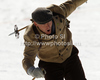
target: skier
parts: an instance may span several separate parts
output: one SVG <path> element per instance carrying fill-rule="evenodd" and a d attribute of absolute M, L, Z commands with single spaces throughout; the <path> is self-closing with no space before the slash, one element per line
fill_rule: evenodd
<path fill-rule="evenodd" d="M 86 80 L 84 71 L 80 60 L 78 55 L 79 51 L 78 50 L 73 44 L 72 39 L 72 35 L 69 29 L 68 30 L 69 25 L 69 21 L 66 19 L 76 8 L 88 0 L 69 0 L 63 3 L 58 6 L 58 5 L 53 4 L 48 7 L 40 7 L 33 11 L 32 14 L 32 19 L 33 23 L 31 25 L 27 26 L 24 36 L 25 44 L 24 54 L 24 58 L 22 61 L 23 67 L 28 75 L 32 75 L 31 76 L 36 78 L 40 78 L 44 77 L 45 79 L 46 80 L 63 80 L 65 77 L 65 80 Z M 39 67 L 35 67 L 34 64 L 34 62 L 37 55 L 40 60 L 39 63 Z"/>

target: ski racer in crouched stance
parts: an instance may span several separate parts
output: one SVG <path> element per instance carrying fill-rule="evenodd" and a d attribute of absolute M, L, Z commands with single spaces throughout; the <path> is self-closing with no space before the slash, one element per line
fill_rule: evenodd
<path fill-rule="evenodd" d="M 63 3 L 58 6 L 58 5 L 53 4 L 48 7 L 40 7 L 33 11 L 32 15 L 32 19 L 33 23 L 31 25 L 27 26 L 24 36 L 25 44 L 24 54 L 24 58 L 22 61 L 23 67 L 27 73 L 27 74 L 33 76 L 31 77 L 39 78 L 44 77 L 45 79 L 46 80 L 63 80 L 65 77 L 65 80 L 86 80 L 83 68 L 82 67 L 80 60 L 78 56 L 78 49 L 73 45 L 72 40 L 72 35 L 68 28 L 69 26 L 69 22 L 66 18 L 79 6 L 88 0 L 69 0 Z M 57 42 L 53 44 L 55 45 L 49 46 L 51 45 L 45 45 L 39 44 L 41 45 L 34 44 L 33 46 L 33 41 L 40 42 L 40 43 L 49 42 L 49 43 L 52 42 Z M 36 68 L 34 65 L 35 58 L 37 55 L 40 60 L 39 63 L 39 67 Z M 69 43 L 70 44 L 65 44 L 61 45 L 56 43 L 63 43 L 61 42 L 65 43 Z M 43 35 L 44 35 L 48 36 L 48 37 L 44 37 Z M 27 45 L 28 42 L 32 44 L 28 45 L 30 44 Z M 49 36 L 51 37 L 49 39 Z M 50 36 L 55 36 L 53 37 Z"/>

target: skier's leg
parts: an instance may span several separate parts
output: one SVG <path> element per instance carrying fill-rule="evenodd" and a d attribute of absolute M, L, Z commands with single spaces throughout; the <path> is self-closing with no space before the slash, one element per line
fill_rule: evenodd
<path fill-rule="evenodd" d="M 67 66 L 66 68 L 65 70 L 67 71 L 65 74 L 65 79 L 68 80 L 86 80 L 83 68 L 80 60 L 78 56 L 78 54 L 74 54 L 76 55 L 72 55 L 69 59 L 68 62 L 69 63 L 65 66 Z M 68 67 L 67 65 L 69 65 Z M 69 70 L 68 71 L 68 69 L 69 69 Z"/>
<path fill-rule="evenodd" d="M 46 80 L 63 80 L 63 69 L 61 68 L 61 64 L 57 63 L 50 63 L 42 61 L 39 62 L 39 67 L 41 67 L 45 69 L 46 70 L 45 79 Z"/>

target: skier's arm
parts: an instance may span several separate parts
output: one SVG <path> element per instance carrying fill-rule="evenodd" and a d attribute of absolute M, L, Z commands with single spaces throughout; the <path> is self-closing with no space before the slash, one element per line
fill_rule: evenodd
<path fill-rule="evenodd" d="M 38 51 L 37 46 L 33 45 L 33 41 L 35 40 L 34 35 L 35 35 L 33 31 L 32 32 L 32 28 L 28 27 L 25 32 L 24 36 L 25 44 L 24 55 L 24 59 L 22 61 L 23 68 L 24 68 L 26 72 L 27 72 L 27 71 L 30 67 L 34 66 L 34 63 L 37 51 Z"/>
<path fill-rule="evenodd" d="M 31 75 L 32 77 L 39 78 L 44 77 L 45 71 L 44 69 L 38 68 L 40 67 L 35 68 L 34 63 L 36 55 L 37 51 L 38 53 L 38 47 L 40 46 L 34 45 L 33 41 L 37 41 L 39 40 L 35 39 L 35 35 L 33 31 L 32 27 L 28 27 L 28 29 L 26 29 L 24 36 L 25 44 L 24 55 L 24 59 L 22 61 L 23 67 L 28 75 Z"/>
<path fill-rule="evenodd" d="M 24 58 L 22 62 L 23 64 L 24 69 L 25 69 L 27 74 L 33 76 L 31 77 L 39 78 L 44 77 L 44 73 L 43 72 L 39 67 L 35 68 L 34 64 L 35 58 L 36 56 L 34 47 L 25 47 L 24 56 Z"/>
<path fill-rule="evenodd" d="M 25 69 L 26 73 L 28 69 L 32 66 L 34 66 L 35 57 L 36 57 L 35 49 L 32 47 L 26 47 L 25 45 L 24 54 L 24 59 L 22 60 L 23 68 Z"/>
<path fill-rule="evenodd" d="M 81 5 L 88 0 L 70 0 L 66 1 L 66 2 L 61 4 L 60 6 L 63 10 L 66 18 L 67 17 L 77 8 L 77 7 Z"/>
<path fill-rule="evenodd" d="M 68 17 L 76 8 L 88 0 L 69 0 L 63 3 L 58 6 L 58 5 L 53 4 L 47 7 L 49 9 L 53 12 L 58 13 L 64 16 L 64 17 Z"/>

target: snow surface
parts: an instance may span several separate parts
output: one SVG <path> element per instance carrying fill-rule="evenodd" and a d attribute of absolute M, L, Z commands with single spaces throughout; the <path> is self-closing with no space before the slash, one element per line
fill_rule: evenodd
<path fill-rule="evenodd" d="M 32 77 L 26 74 L 22 66 L 23 52 L 24 48 L 23 41 L 24 43 L 23 38 L 24 30 L 20 32 L 20 38 L 18 39 L 15 38 L 14 35 L 13 35 L 9 37 L 8 34 L 12 32 L 13 32 L 14 25 L 17 24 L 19 28 L 21 28 L 32 23 L 28 20 L 31 18 L 31 13 L 38 7 L 45 7 L 50 5 L 51 4 L 55 4 L 59 5 L 61 3 L 67 1 L 65 0 L 25 0 L 0 0 L 0 80 L 31 80 L 32 78 Z M 100 1 L 98 0 L 89 0 L 86 5 L 86 3 L 85 3 L 76 9 L 68 18 L 71 22 L 71 26 L 70 30 L 72 31 L 74 44 L 77 46 L 80 51 L 79 55 L 86 74 L 87 80 L 100 80 L 100 40 Z M 38 60 L 39 61 L 36 57 L 35 66 L 39 65 L 38 64 Z M 37 80 L 45 80 L 42 78 L 38 79 L 34 79 Z"/>

